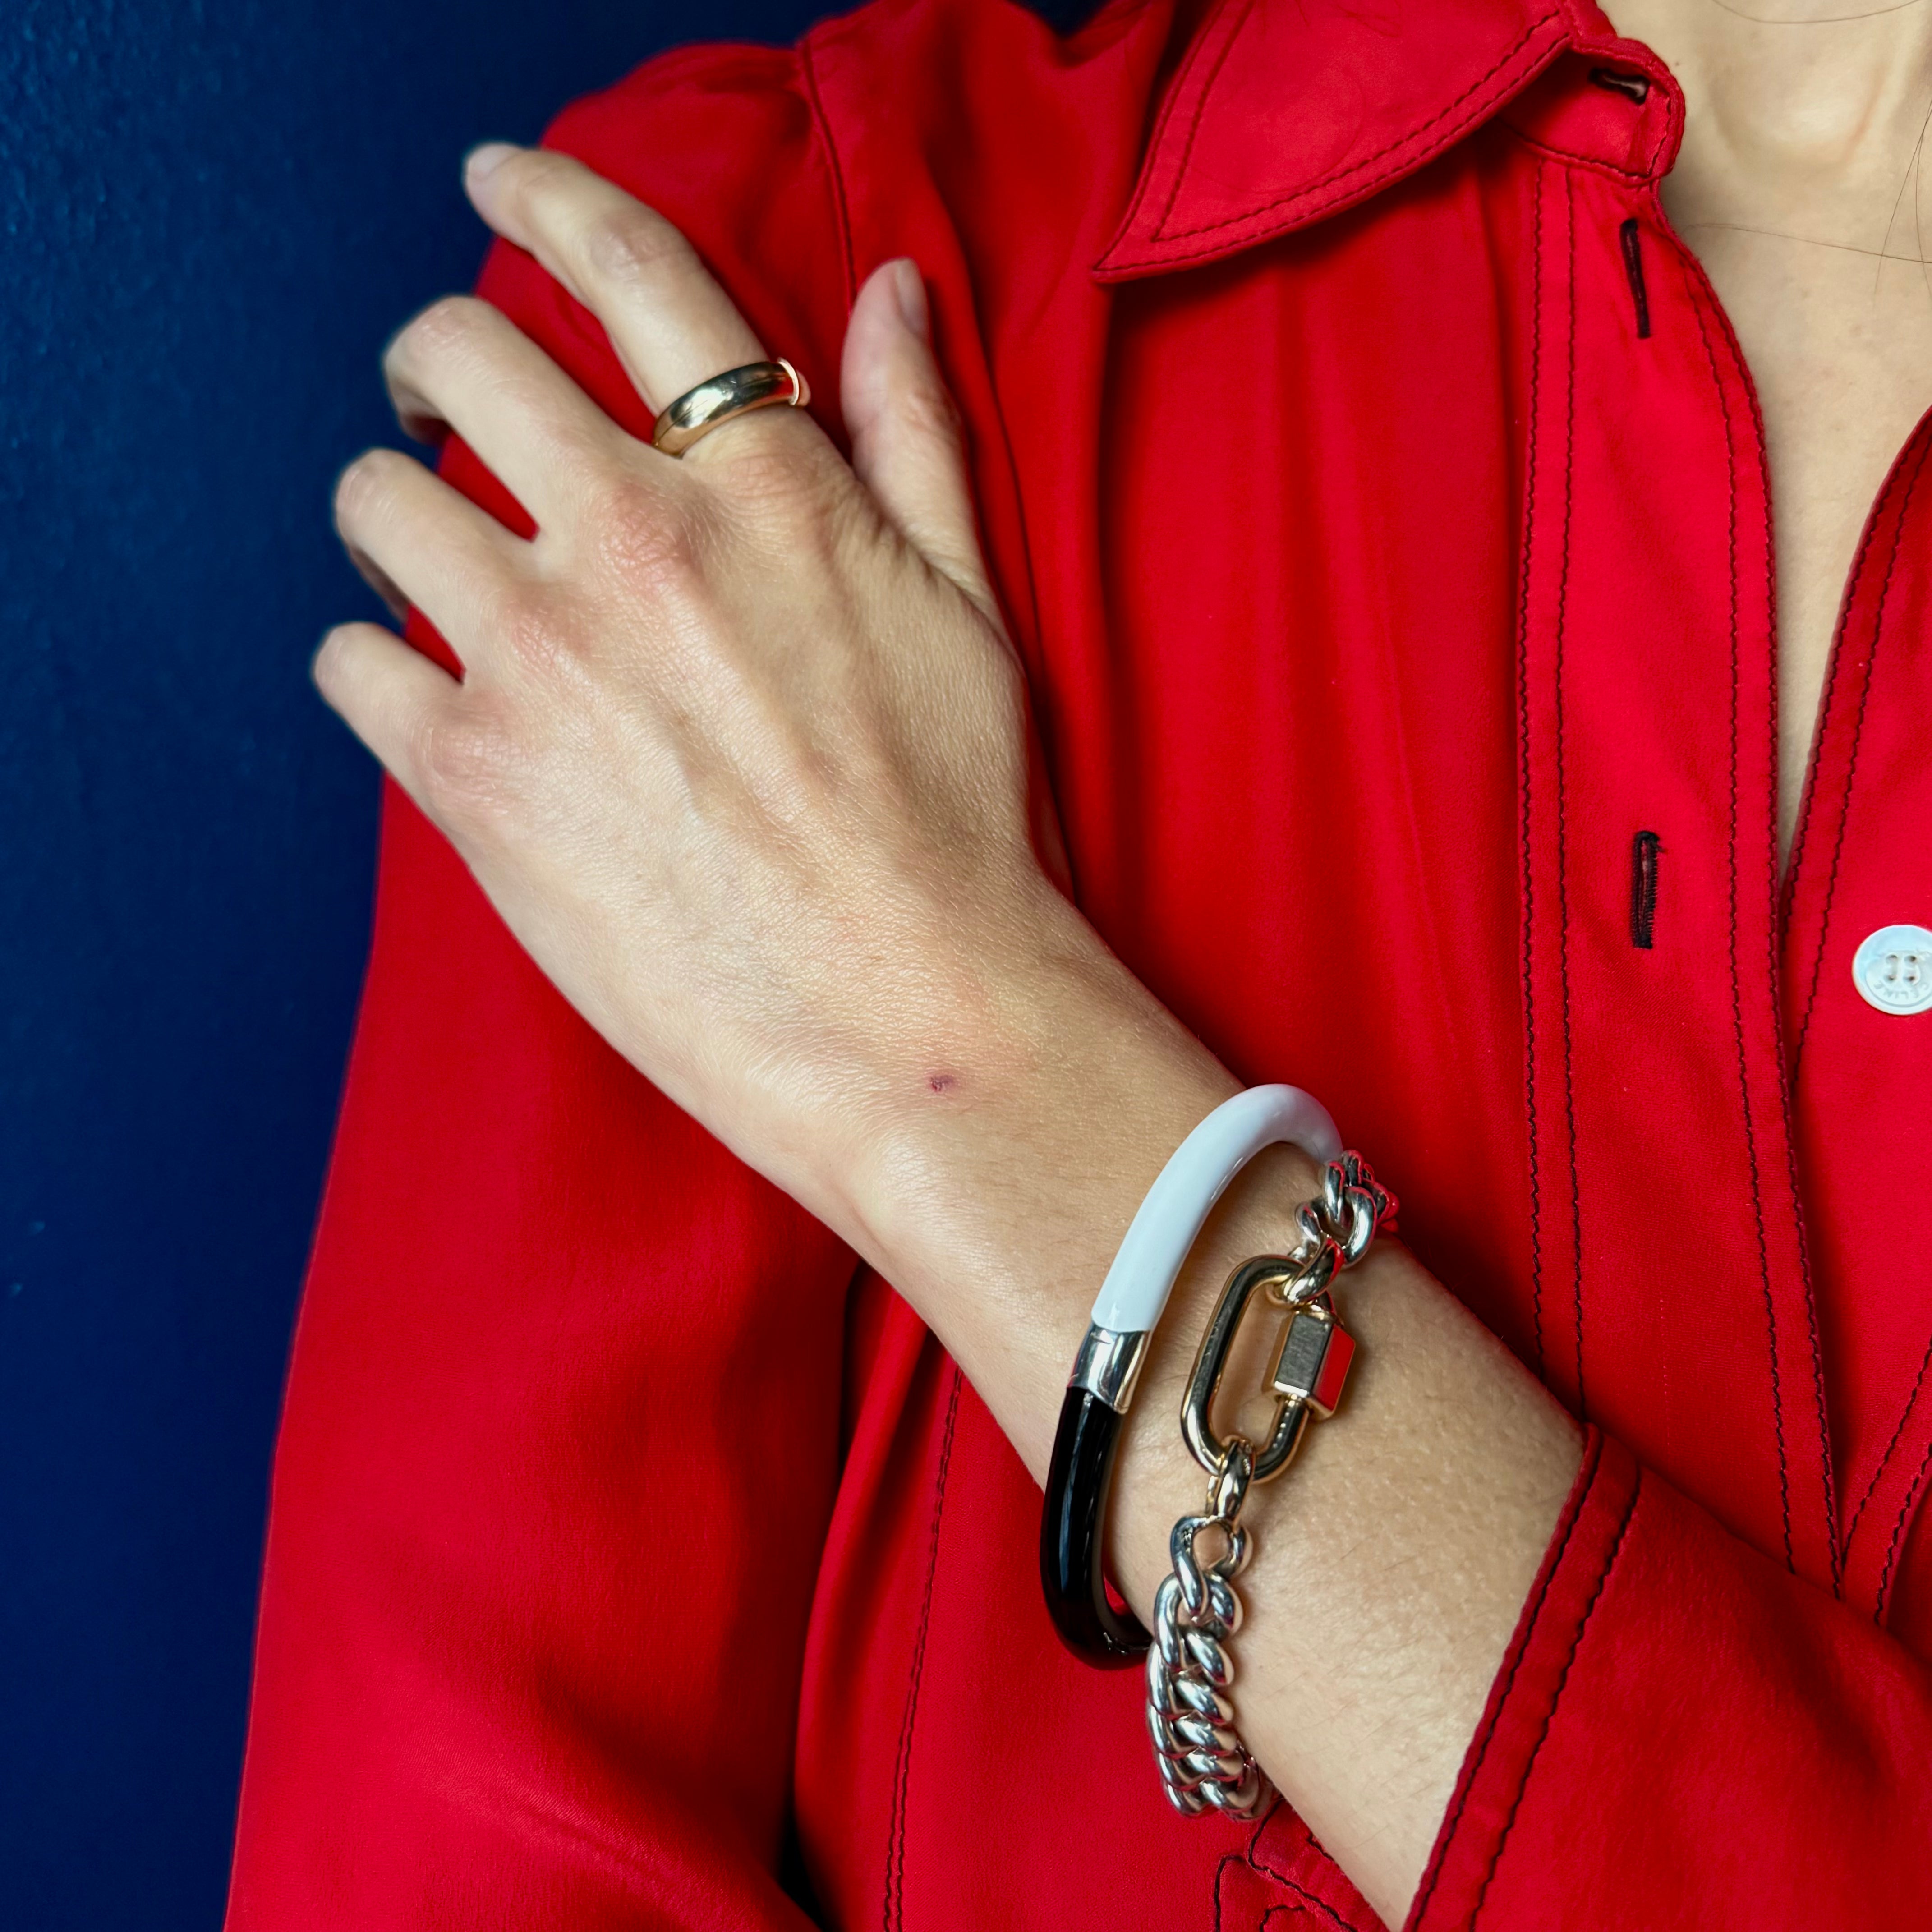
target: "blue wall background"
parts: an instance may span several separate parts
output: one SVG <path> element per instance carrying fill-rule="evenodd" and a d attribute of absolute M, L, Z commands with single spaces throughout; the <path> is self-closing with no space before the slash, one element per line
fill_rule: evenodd
<path fill-rule="evenodd" d="M 206 1932 L 220 1923 L 240 1754 L 266 1478 L 288 1335 L 324 1162 L 367 935 L 376 786 L 374 769 L 310 694 L 305 664 L 328 622 L 381 611 L 340 555 L 326 518 L 333 476 L 361 447 L 396 436 L 377 380 L 379 346 L 416 306 L 472 280 L 484 241 L 457 188 L 460 152 L 481 137 L 534 138 L 554 109 L 667 44 L 702 37 L 789 40 L 821 8 L 794 0 L 0 0 L 0 1923 L 22 1932 Z"/>

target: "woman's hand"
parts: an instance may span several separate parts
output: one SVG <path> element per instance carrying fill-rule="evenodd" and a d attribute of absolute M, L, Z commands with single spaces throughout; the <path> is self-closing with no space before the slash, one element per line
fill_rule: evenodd
<path fill-rule="evenodd" d="M 981 565 L 956 421 L 927 342 L 924 291 L 911 262 L 873 274 L 851 316 L 841 380 L 853 465 L 801 410 L 771 407 L 723 424 L 678 459 L 628 435 L 499 311 L 467 298 L 437 302 L 398 334 L 385 360 L 398 413 L 418 434 L 453 427 L 526 508 L 538 528 L 526 542 L 406 455 L 375 449 L 344 473 L 336 515 L 351 554 L 388 598 L 418 605 L 464 662 L 460 682 L 379 626 L 350 623 L 330 633 L 315 667 L 321 690 L 454 843 L 515 934 L 577 1009 L 670 1097 L 852 1243 L 939 1329 L 1035 1468 L 1043 1468 L 1060 1384 L 1106 1255 L 1168 1151 L 1235 1083 L 1114 960 L 1042 868 L 1064 860 L 1032 751 L 1024 687 Z M 766 352 L 682 238 L 662 217 L 562 154 L 515 150 L 472 158 L 467 180 L 480 212 L 592 310 L 653 412 L 701 380 Z M 962 1282 L 990 1322 L 977 1336 L 956 1318 Z"/>
<path fill-rule="evenodd" d="M 452 842 L 518 938 L 568 998 L 628 1059 L 739 1152 L 853 1236 L 865 1216 L 846 1184 L 870 1138 L 954 1087 L 1042 958 L 1095 943 L 1043 876 L 1032 834 L 1026 692 L 981 562 L 956 418 L 928 346 L 924 289 L 912 262 L 895 261 L 870 278 L 852 315 L 842 382 L 852 465 L 802 411 L 770 408 L 723 424 L 680 459 L 626 434 L 541 350 L 488 304 L 464 297 L 438 302 L 399 332 L 385 367 L 398 415 L 419 435 L 453 426 L 526 508 L 538 528 L 524 542 L 407 455 L 372 449 L 344 472 L 335 500 L 339 531 L 372 582 L 420 607 L 463 661 L 460 683 L 376 625 L 351 623 L 330 632 L 315 664 L 320 689 Z M 654 412 L 700 380 L 767 352 L 683 239 L 664 219 L 563 154 L 497 148 L 472 157 L 466 181 L 479 211 L 598 316 L 638 392 Z"/>

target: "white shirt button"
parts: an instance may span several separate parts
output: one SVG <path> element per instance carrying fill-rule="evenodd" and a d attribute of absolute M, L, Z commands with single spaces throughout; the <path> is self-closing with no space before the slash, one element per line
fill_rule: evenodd
<path fill-rule="evenodd" d="M 1881 1012 L 1903 1015 L 1916 1013 L 1932 1006 L 1932 932 L 1917 925 L 1895 925 L 1882 928 L 1871 933 L 1858 947 L 1853 961 L 1853 976 L 1858 992 L 1868 1004 Z"/>

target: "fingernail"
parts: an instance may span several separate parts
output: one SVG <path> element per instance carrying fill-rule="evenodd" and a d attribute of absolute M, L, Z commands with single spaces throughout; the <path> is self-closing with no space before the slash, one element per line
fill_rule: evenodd
<path fill-rule="evenodd" d="M 487 178 L 505 160 L 520 150 L 514 144 L 501 141 L 484 142 L 470 149 L 464 158 L 464 169 L 466 178 L 475 180 Z"/>
<path fill-rule="evenodd" d="M 916 264 L 910 258 L 900 258 L 893 263 L 892 286 L 896 302 L 902 320 L 908 328 L 925 340 L 929 335 L 929 308 L 923 280 Z"/>

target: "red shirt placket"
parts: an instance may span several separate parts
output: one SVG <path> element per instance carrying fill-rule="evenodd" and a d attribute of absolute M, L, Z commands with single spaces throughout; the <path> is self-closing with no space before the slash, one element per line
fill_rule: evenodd
<path fill-rule="evenodd" d="M 1564 60 L 1507 117 L 1536 147 L 1528 280 L 1535 320 L 1528 350 L 1520 708 L 1526 1100 L 1532 1125 L 1532 1291 L 1542 1366 L 1552 1385 L 1760 1546 L 1821 1582 L 1833 1576 L 1822 1385 L 1784 1106 L 1775 994 L 1776 666 L 1768 494 L 1754 402 L 1729 327 L 1702 272 L 1663 220 L 1653 185 L 1674 147 L 1672 90 L 1654 76 L 1641 103 L 1592 80 L 1588 52 Z M 1654 834 L 1654 902 L 1645 946 L 1631 925 L 1634 841 Z"/>

